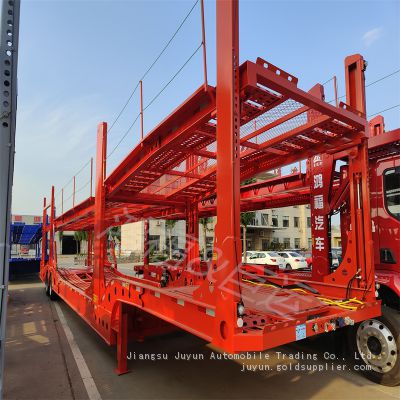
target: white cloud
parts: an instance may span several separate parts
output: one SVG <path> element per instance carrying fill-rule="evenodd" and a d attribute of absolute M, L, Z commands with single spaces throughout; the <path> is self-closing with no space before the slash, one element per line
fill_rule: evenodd
<path fill-rule="evenodd" d="M 383 33 L 383 29 L 381 27 L 377 27 L 370 30 L 365 33 L 362 38 L 363 41 L 365 46 L 368 47 L 370 46 L 381 37 Z"/>

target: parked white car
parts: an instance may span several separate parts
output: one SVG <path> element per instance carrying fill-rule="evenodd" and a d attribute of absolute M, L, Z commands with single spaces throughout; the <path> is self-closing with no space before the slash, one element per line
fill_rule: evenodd
<path fill-rule="evenodd" d="M 305 258 L 298 253 L 296 252 L 289 251 L 287 252 L 279 252 L 278 254 L 282 257 L 284 258 L 284 266 L 283 268 L 287 270 L 291 270 L 307 268 L 307 262 Z"/>
<path fill-rule="evenodd" d="M 247 263 L 252 264 L 269 265 L 273 266 L 277 266 L 281 269 L 283 269 L 285 265 L 285 259 L 275 252 L 269 251 L 251 251 L 247 253 Z M 244 258 L 243 256 L 242 262 L 244 262 Z"/>

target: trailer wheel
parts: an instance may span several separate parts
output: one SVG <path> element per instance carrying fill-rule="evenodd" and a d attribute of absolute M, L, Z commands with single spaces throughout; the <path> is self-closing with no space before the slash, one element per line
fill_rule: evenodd
<path fill-rule="evenodd" d="M 46 296 L 49 296 L 49 284 L 48 277 L 46 274 L 45 283 L 45 292 Z"/>
<path fill-rule="evenodd" d="M 394 309 L 384 306 L 382 309 L 382 316 L 375 319 L 364 321 L 353 328 L 350 332 L 350 347 L 357 356 L 356 362 L 365 376 L 372 381 L 387 386 L 395 386 L 400 385 L 400 313 Z"/>
<path fill-rule="evenodd" d="M 48 287 L 49 287 L 49 294 L 50 300 L 54 301 L 58 299 L 58 295 L 52 290 L 52 280 L 50 276 Z"/>

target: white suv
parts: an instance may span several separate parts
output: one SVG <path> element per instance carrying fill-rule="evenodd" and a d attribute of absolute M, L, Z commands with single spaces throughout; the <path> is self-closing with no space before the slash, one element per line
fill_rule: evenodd
<path fill-rule="evenodd" d="M 286 251 L 288 252 L 279 252 L 278 254 L 282 257 L 284 258 L 284 269 L 289 270 L 291 270 L 307 268 L 307 262 L 305 258 L 298 253 L 296 252 L 290 251 Z"/>

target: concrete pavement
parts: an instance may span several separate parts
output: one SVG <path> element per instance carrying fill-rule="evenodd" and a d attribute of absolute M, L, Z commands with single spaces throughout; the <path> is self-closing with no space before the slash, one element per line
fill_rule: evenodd
<path fill-rule="evenodd" d="M 399 398 L 399 388 L 388 388 L 373 384 L 351 369 L 339 370 L 338 366 L 346 363 L 333 347 L 332 340 L 323 337 L 310 341 L 299 342 L 294 346 L 288 346 L 255 355 L 249 360 L 217 360 L 218 352 L 203 341 L 183 331 L 147 340 L 143 343 L 131 343 L 129 347 L 133 359 L 128 364 L 133 372 L 119 377 L 114 373 L 115 361 L 115 349 L 107 346 L 98 335 L 63 302 L 59 301 L 63 314 L 90 371 L 102 399 L 311 399 L 390 399 Z M 41 284 L 36 282 L 28 284 L 13 284 L 10 291 L 5 386 L 5 399 L 43 398 L 62 399 L 87 399 L 86 391 L 53 305 L 45 294 Z M 335 360 L 324 360 L 324 351 L 334 355 Z M 297 360 L 290 357 L 307 358 L 311 353 L 312 360 Z M 306 366 L 316 366 L 317 370 L 305 370 Z M 192 355 L 190 360 L 175 359 Z M 149 354 L 161 358 L 153 361 Z M 150 359 L 141 360 L 142 356 Z M 318 371 L 321 365 L 324 370 Z"/>

